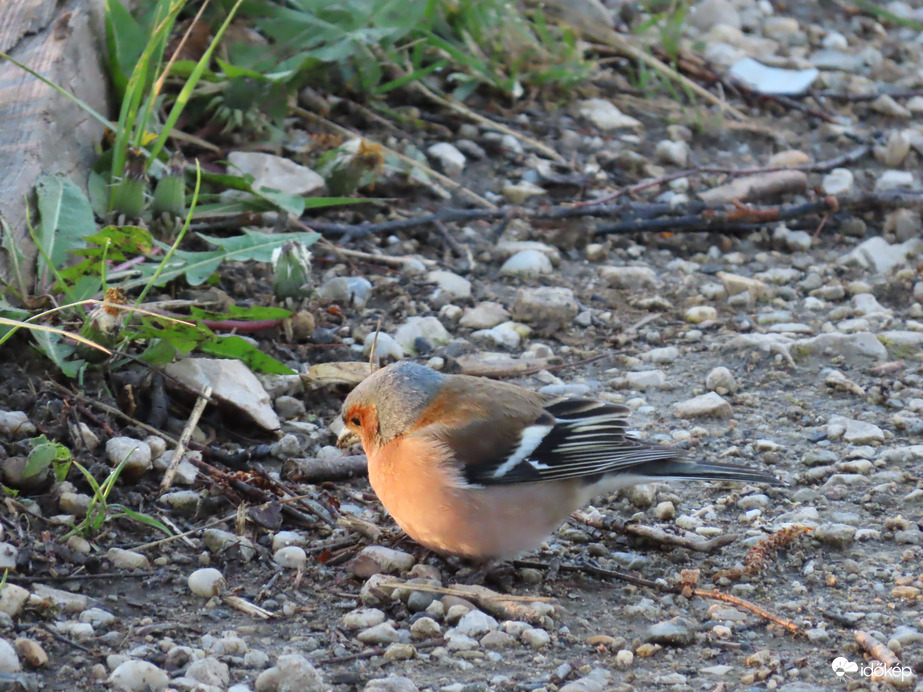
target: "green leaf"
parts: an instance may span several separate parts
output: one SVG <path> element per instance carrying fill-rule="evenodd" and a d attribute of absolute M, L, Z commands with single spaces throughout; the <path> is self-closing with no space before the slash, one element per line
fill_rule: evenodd
<path fill-rule="evenodd" d="M 305 207 L 305 199 L 303 196 L 284 192 L 264 187 L 253 188 L 253 193 L 259 197 L 266 200 L 276 207 L 296 217 L 300 217 L 304 213 Z"/>
<path fill-rule="evenodd" d="M 244 228 L 244 234 L 227 238 L 220 238 L 199 234 L 200 238 L 213 245 L 218 246 L 218 250 L 198 252 L 177 250 L 156 280 L 155 285 L 160 286 L 179 278 L 184 278 L 193 287 L 206 281 L 224 261 L 250 261 L 270 262 L 273 250 L 287 242 L 297 240 L 308 247 L 320 238 L 319 234 L 309 232 L 274 234 Z M 145 284 L 154 277 L 157 267 L 151 264 L 143 264 L 138 268 L 141 272 L 141 278 L 130 281 L 123 286 L 127 289 Z M 164 248 L 169 247 L 158 242 Z"/>
<path fill-rule="evenodd" d="M 45 355 L 59 368 L 62 373 L 71 378 L 76 377 L 81 368 L 87 363 L 81 359 L 70 360 L 74 353 L 75 346 L 62 342 L 62 335 L 55 333 L 35 330 L 32 334 L 38 348 Z"/>
<path fill-rule="evenodd" d="M 197 320 L 209 320 L 218 321 L 231 319 L 238 320 L 260 321 L 264 320 L 285 319 L 291 316 L 291 311 L 281 308 L 261 306 L 243 307 L 230 305 L 227 312 L 216 313 L 203 310 L 194 306 L 190 306 L 190 314 Z"/>
<path fill-rule="evenodd" d="M 236 359 L 245 363 L 251 370 L 271 374 L 292 375 L 297 373 L 284 364 L 260 351 L 258 347 L 254 345 L 249 341 L 238 336 L 220 337 L 210 343 L 203 343 L 199 350 L 206 354 L 224 358 Z"/>
<path fill-rule="evenodd" d="M 71 451 L 65 445 L 55 442 L 49 441 L 44 434 L 30 440 L 33 448 L 28 455 L 26 464 L 23 471 L 23 476 L 28 477 L 39 473 L 53 464 L 56 478 L 60 482 L 66 478 L 72 458 Z"/>
<path fill-rule="evenodd" d="M 64 265 L 70 253 L 85 246 L 83 238 L 95 232 L 96 226 L 92 209 L 88 200 L 78 186 L 63 176 L 42 176 L 37 182 L 36 189 L 37 203 L 40 219 L 36 237 L 53 266 L 48 267 L 44 256 L 39 258 L 39 274 L 44 278 L 52 268 L 59 268 Z"/>

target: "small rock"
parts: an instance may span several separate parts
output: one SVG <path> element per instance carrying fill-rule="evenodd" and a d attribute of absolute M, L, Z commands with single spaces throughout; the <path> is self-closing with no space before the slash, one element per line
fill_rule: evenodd
<path fill-rule="evenodd" d="M 4 638 L 0 638 L 0 673 L 15 673 L 21 671 L 22 667 L 17 653 L 13 646 Z"/>
<path fill-rule="evenodd" d="M 117 666 L 108 679 L 109 683 L 118 689 L 133 692 L 147 692 L 153 690 L 161 690 L 167 687 L 170 681 L 168 674 L 150 662 L 132 659 L 124 662 Z"/>
<path fill-rule="evenodd" d="M 453 145 L 447 142 L 439 142 L 428 147 L 427 152 L 431 158 L 437 159 L 446 175 L 451 178 L 456 178 L 460 177 L 464 169 L 466 162 L 466 156 Z"/>
<path fill-rule="evenodd" d="M 12 411 L 0 410 L 0 433 L 9 436 L 32 436 L 36 434 L 37 430 L 35 426 L 29 419 L 26 413 L 22 411 Z"/>
<path fill-rule="evenodd" d="M 456 632 L 475 638 L 483 635 L 490 631 L 497 630 L 499 626 L 498 622 L 492 617 L 479 610 L 471 610 L 463 615 L 454 628 Z"/>
<path fill-rule="evenodd" d="M 647 286 L 657 285 L 658 280 L 657 275 L 652 268 L 648 267 L 634 266 L 627 266 L 617 267 L 607 266 L 599 268 L 600 277 L 611 287 L 615 287 L 633 289 L 637 289 Z"/>
<path fill-rule="evenodd" d="M 395 361 L 403 359 L 404 355 L 404 350 L 396 340 L 389 334 L 382 332 L 372 332 L 365 337 L 363 344 L 363 354 L 367 356 L 371 354 L 374 344 L 375 355 L 384 362 Z"/>
<path fill-rule="evenodd" d="M 828 422 L 827 427 L 828 438 L 835 439 L 841 437 L 850 444 L 859 445 L 885 442 L 884 432 L 877 426 L 873 424 L 840 416 L 832 416 Z"/>
<path fill-rule="evenodd" d="M 678 402 L 673 405 L 673 413 L 677 418 L 714 417 L 729 417 L 733 414 L 730 404 L 714 391 L 682 402 Z"/>
<path fill-rule="evenodd" d="M 473 308 L 466 309 L 459 322 L 462 327 L 473 329 L 488 329 L 498 325 L 509 320 L 510 316 L 509 312 L 499 303 L 487 301 L 480 303 Z"/>
<path fill-rule="evenodd" d="M 588 120 L 598 129 L 606 131 L 629 128 L 634 129 L 643 129 L 642 123 L 634 118 L 624 114 L 611 102 L 605 99 L 594 98 L 578 102 L 579 114 Z"/>
<path fill-rule="evenodd" d="M 445 345 L 451 340 L 451 336 L 439 320 L 433 316 L 415 316 L 407 318 L 405 323 L 398 328 L 394 336 L 395 340 L 403 349 L 407 353 L 417 353 L 419 340 L 425 340 L 436 346 Z"/>
<path fill-rule="evenodd" d="M 331 688 L 324 683 L 321 675 L 307 659 L 297 654 L 279 655 L 275 666 L 264 671 L 257 677 L 254 687 L 255 692 L 326 692 Z"/>
<path fill-rule="evenodd" d="M 701 305 L 702 306 L 694 306 L 686 310 L 684 317 L 686 321 L 694 324 L 698 324 L 703 322 L 715 320 L 717 317 L 717 311 L 714 307 Z"/>
<path fill-rule="evenodd" d="M 672 165 L 683 168 L 687 165 L 689 153 L 689 145 L 684 141 L 661 140 L 655 147 L 655 155 L 658 162 Z"/>
<path fill-rule="evenodd" d="M 855 526 L 839 523 L 823 523 L 816 528 L 812 535 L 821 542 L 828 543 L 841 548 L 845 547 L 852 543 L 856 530 Z"/>
<path fill-rule="evenodd" d="M 220 688 L 226 688 L 230 680 L 230 672 L 227 664 L 212 656 L 207 657 L 194 661 L 186 669 L 185 676 L 201 683 L 205 685 L 209 685 Z"/>
<path fill-rule="evenodd" d="M 826 195 L 835 196 L 852 194 L 854 187 L 854 175 L 849 169 L 841 168 L 835 168 L 825 175 L 821 184 L 823 190 Z"/>
<path fill-rule="evenodd" d="M 903 188 L 912 188 L 916 182 L 913 173 L 909 171 L 891 170 L 887 170 L 880 174 L 876 179 L 874 187 L 875 192 L 883 192 Z"/>
<path fill-rule="evenodd" d="M 430 617 L 422 617 L 411 624 L 410 629 L 411 637 L 415 639 L 427 639 L 439 637 L 442 635 L 441 627 L 437 621 Z"/>
<path fill-rule="evenodd" d="M 106 442 L 106 455 L 111 465 L 116 466 L 124 462 L 123 473 L 129 478 L 138 478 L 153 467 L 150 445 L 143 441 L 128 437 L 115 437 Z"/>
<path fill-rule="evenodd" d="M 468 299 L 471 295 L 471 282 L 468 280 L 452 272 L 441 270 L 436 270 L 428 273 L 426 279 L 430 282 L 436 283 L 439 289 L 454 299 Z"/>
<path fill-rule="evenodd" d="M 414 564 L 415 560 L 412 554 L 382 546 L 372 545 L 365 547 L 349 564 L 349 570 L 355 575 L 362 578 L 366 578 L 378 573 L 389 574 L 398 574 L 408 571 Z"/>
<path fill-rule="evenodd" d="M 107 559 L 111 562 L 113 567 L 117 569 L 144 570 L 148 570 L 152 568 L 146 556 L 138 552 L 115 548 L 110 548 L 107 554 Z"/>
<path fill-rule="evenodd" d="M 228 162 L 239 171 L 253 176 L 252 185 L 254 189 L 265 187 L 295 195 L 309 195 L 320 192 L 325 187 L 325 180 L 318 174 L 309 168 L 299 165 L 288 159 L 270 154 L 256 152 L 234 151 L 227 155 Z"/>
<path fill-rule="evenodd" d="M 500 274 L 508 276 L 536 276 L 550 273 L 554 270 L 551 261 L 547 255 L 540 251 L 532 249 L 528 249 L 519 251 L 504 262 L 500 269 Z"/>
<path fill-rule="evenodd" d="M 706 388 L 711 391 L 720 394 L 735 393 L 738 387 L 735 378 L 729 369 L 723 366 L 719 366 L 711 370 L 707 376 L 706 381 Z"/>
<path fill-rule="evenodd" d="M 383 645 L 399 641 L 400 637 L 400 633 L 390 622 L 384 622 L 368 628 L 358 633 L 356 638 L 363 643 L 373 645 Z"/>
<path fill-rule="evenodd" d="M 545 189 L 533 183 L 522 181 L 518 183 L 507 183 L 503 189 L 503 195 L 506 200 L 512 204 L 520 205 L 525 203 L 529 198 L 546 194 Z"/>
<path fill-rule="evenodd" d="M 14 644 L 16 651 L 23 660 L 32 668 L 40 668 L 45 666 L 49 661 L 48 655 L 40 644 L 35 640 L 21 637 L 15 640 Z M 5 672 L 13 672 L 8 670 L 0 662 L 0 671 Z"/>
<path fill-rule="evenodd" d="M 626 373 L 625 380 L 630 388 L 640 390 L 659 388 L 663 387 L 667 381 L 666 374 L 660 370 L 650 370 L 648 371 L 632 372 Z"/>
<path fill-rule="evenodd" d="M 409 677 L 390 676 L 385 678 L 377 678 L 368 681 L 362 689 L 365 692 L 419 692 L 418 688 Z"/>
<path fill-rule="evenodd" d="M 670 620 L 657 623 L 648 627 L 644 635 L 644 640 L 649 643 L 660 644 L 670 646 L 687 646 L 695 640 L 695 633 L 691 622 L 684 618 L 678 617 Z"/>
<path fill-rule="evenodd" d="M 304 549 L 298 546 L 286 546 L 276 551 L 273 556 L 274 562 L 284 568 L 301 570 L 306 566 L 307 560 L 307 555 Z"/>
<path fill-rule="evenodd" d="M 536 322 L 546 325 L 566 325 L 578 315 L 579 309 L 573 291 L 567 288 L 551 287 L 521 288 L 517 293 L 512 312 L 514 319 L 524 322 Z"/>
<path fill-rule="evenodd" d="M 193 594 L 201 597 L 208 598 L 218 595 L 225 591 L 227 587 L 225 580 L 222 574 L 218 569 L 212 568 L 202 568 L 191 573 L 188 578 L 188 585 Z"/>
<path fill-rule="evenodd" d="M 543 648 L 551 642 L 551 638 L 546 630 L 538 628 L 528 628 L 521 634 L 520 638 L 523 643 L 534 649 L 538 649 Z"/>

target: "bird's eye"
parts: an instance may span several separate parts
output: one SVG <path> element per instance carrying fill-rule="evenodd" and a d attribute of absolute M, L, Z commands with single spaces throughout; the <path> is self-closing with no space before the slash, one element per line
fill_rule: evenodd
<path fill-rule="evenodd" d="M 350 419 L 350 423 L 356 426 L 360 426 L 361 424 L 361 419 L 357 416 L 355 416 Z"/>

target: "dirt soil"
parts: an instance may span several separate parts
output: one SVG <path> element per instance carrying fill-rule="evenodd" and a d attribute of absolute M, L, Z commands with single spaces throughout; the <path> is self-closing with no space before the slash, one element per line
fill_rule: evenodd
<path fill-rule="evenodd" d="M 3 638 L 31 638 L 48 653 L 47 665 L 0 681 L 4 689 L 104 689 L 121 656 L 149 661 L 170 675 L 174 689 L 414 689 L 408 681 L 367 684 L 392 675 L 407 678 L 421 690 L 556 690 L 591 675 L 572 689 L 778 690 L 920 688 L 923 669 L 923 389 L 921 263 L 912 245 L 890 266 L 868 258 L 848 262 L 842 257 L 872 238 L 884 238 L 889 251 L 920 236 L 918 213 L 901 209 L 902 216 L 840 214 L 794 222 L 784 231 L 594 235 L 600 220 L 447 224 L 352 240 L 348 249 L 429 262 L 423 274 L 314 247 L 318 287 L 337 277 L 364 277 L 372 286 L 367 305 L 312 299 L 305 308 L 317 324 L 305 338 L 288 340 L 283 329 L 256 335 L 265 351 L 294 366 L 363 359 L 362 340 L 377 327 L 393 336 L 412 316 L 437 316 L 452 341 L 425 335 L 408 357 L 452 371 L 465 355 L 485 363 L 489 352 L 551 360 L 529 374 L 507 378 L 526 387 L 627 403 L 637 435 L 683 447 L 693 458 L 769 469 L 786 483 L 777 487 L 742 484 L 655 484 L 597 500 L 598 513 L 700 540 L 737 536 L 705 553 L 572 520 L 526 560 L 617 570 L 667 585 L 678 583 L 682 570 L 699 570 L 699 586 L 748 600 L 798 629 L 797 635 L 740 605 L 629 584 L 575 568 L 553 572 L 520 566 L 486 583 L 498 592 L 544 600 L 529 628 L 547 631 L 547 640 L 502 616 L 486 627 L 513 635 L 481 642 L 486 631 L 472 631 L 473 646 L 451 634 L 460 597 L 387 598 L 359 597 L 369 573 L 349 561 L 367 544 L 386 545 L 413 556 L 413 577 L 435 577 L 446 588 L 467 581 L 468 566 L 425 553 L 397 530 L 362 477 L 307 484 L 292 480 L 292 461 L 265 453 L 275 439 L 211 407 L 199 427 L 208 443 L 226 451 L 256 450 L 239 477 L 200 471 L 195 500 L 171 507 L 158 500 L 161 470 L 119 482 L 109 501 L 168 521 L 189 537 L 149 547 L 163 534 L 125 518 L 110 521 L 85 544 L 64 541 L 62 491 L 89 492 L 76 470 L 62 485 L 23 492 L 2 510 L 3 540 L 18 549 L 18 564 L 6 579 L 34 593 L 40 583 L 86 599 L 86 603 L 37 598 L 0 622 Z M 680 108 L 669 99 L 616 100 L 641 126 L 631 132 L 602 132 L 570 110 L 528 106 L 506 114 L 513 127 L 539 138 L 568 157 L 557 182 L 536 172 L 535 155 L 506 150 L 484 127 L 459 132 L 457 121 L 406 134 L 423 150 L 434 142 L 473 138 L 487 156 L 467 163 L 460 183 L 503 204 L 503 186 L 525 179 L 547 188 L 537 204 L 563 203 L 682 169 L 658 155 L 658 142 L 686 141 L 689 166 L 766 167 L 772 154 L 799 149 L 811 163 L 831 159 L 863 143 L 882 148 L 849 165 L 857 192 L 871 192 L 888 168 L 919 173 L 919 155 L 913 147 L 897 165 L 884 152 L 891 132 L 913 129 L 913 122 L 877 111 L 869 102 L 825 102 L 824 112 L 851 119 L 848 129 L 774 102 L 735 102 L 750 118 L 746 128 L 720 119 L 702 103 Z M 100 479 L 109 472 L 105 441 L 118 435 L 144 440 L 150 433 L 50 385 L 52 379 L 75 391 L 22 342 L 2 351 L 0 410 L 24 411 L 40 431 L 73 447 L 77 459 Z M 277 406 L 297 411 L 282 430 L 295 436 L 295 458 L 333 457 L 331 424 L 349 387 L 307 387 L 288 380 L 270 390 Z M 128 410 L 129 386 L 142 420 L 151 395 L 141 367 L 131 363 L 119 373 L 93 372 L 79 387 L 89 398 Z M 233 484 L 235 479 L 255 485 L 254 469 L 351 522 L 330 527 L 302 504 L 294 515 Z M 532 321 L 515 307 L 522 294 L 544 286 L 572 289 L 577 308 L 557 320 Z M 189 573 L 206 566 L 219 568 L 233 594 L 272 612 L 269 620 L 190 592 Z M 268 301 L 272 283 L 266 266 L 226 267 L 218 287 L 239 303 Z M 284 654 L 304 655 L 323 677 L 318 687 L 257 685 L 254 680 Z M 813 529 L 772 553 L 760 573 L 732 580 L 717 573 L 743 565 L 748 549 L 771 533 L 792 525 Z M 839 677 L 831 665 L 837 657 L 869 667 L 870 651 L 856 643 L 858 630 L 881 643 L 898 677 L 874 682 L 860 668 Z M 552 271 L 524 277 L 500 272 L 516 241 L 535 241 Z M 482 335 L 458 318 L 487 300 L 511 311 L 514 328 Z M 902 70 L 897 29 L 883 37 L 843 16 L 832 21 L 851 40 L 860 35 Z M 396 634 L 362 642 L 343 616 L 367 605 L 382 612 Z M 282 568 L 273 560 L 272 536 L 280 530 L 298 532 L 308 557 L 303 571 Z M 206 546 L 199 528 L 227 516 L 217 527 L 249 537 L 254 549 Z M 407 215 L 463 204 L 463 198 L 438 202 L 418 188 L 398 206 Z M 181 675 L 207 655 L 226 664 L 226 679 Z M 819 190 L 826 172 L 810 172 L 804 189 L 761 201 L 805 201 Z M 101 442 L 94 450 L 76 448 L 67 425 L 83 421 Z M 179 435 L 192 402 L 172 397 L 169 434 Z M 444 640 L 420 639 L 409 628 L 423 617 L 433 617 Z M 109 550 L 139 548 L 150 564 L 126 568 Z M 715 174 L 688 177 L 688 194 L 697 194 L 726 180 Z M 22 455 L 24 435 L 0 437 L 0 459 Z M 428 272 L 444 269 L 470 282 L 470 295 Z M 362 211 L 314 217 L 348 224 L 372 219 Z M 646 196 L 687 194 L 684 184 L 645 191 Z M 813 42 L 820 17 L 796 17 Z M 723 401 L 713 409 L 693 398 L 711 391 Z M 891 83 L 883 68 L 868 77 L 880 85 Z M 228 460 L 206 455 L 207 463 L 224 470 Z M 358 122 L 371 137 L 389 135 Z M 699 407 L 687 418 L 680 403 Z"/>

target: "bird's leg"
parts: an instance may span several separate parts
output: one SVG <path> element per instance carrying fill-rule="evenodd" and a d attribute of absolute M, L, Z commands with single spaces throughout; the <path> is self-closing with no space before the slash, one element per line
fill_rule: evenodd
<path fill-rule="evenodd" d="M 463 568 L 456 572 L 456 579 L 459 583 L 470 584 L 482 584 L 489 582 L 505 588 L 509 586 L 510 580 L 515 572 L 515 568 L 510 562 L 495 560 L 486 560 Z"/>

